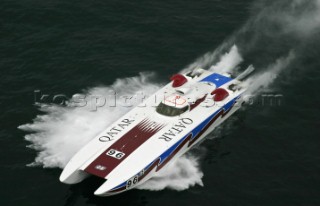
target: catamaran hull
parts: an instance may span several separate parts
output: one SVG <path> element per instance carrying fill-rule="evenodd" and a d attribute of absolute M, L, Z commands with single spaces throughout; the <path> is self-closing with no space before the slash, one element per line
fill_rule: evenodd
<path fill-rule="evenodd" d="M 172 77 L 173 82 L 167 85 L 118 120 L 81 149 L 70 161 L 64 169 L 60 177 L 60 181 L 69 184 L 77 184 L 90 175 L 98 176 L 106 180 L 93 194 L 100 196 L 111 196 L 135 188 L 154 176 L 169 164 L 175 162 L 179 157 L 204 140 L 206 136 L 237 110 L 241 107 L 243 101 L 242 96 L 246 89 L 239 80 L 233 79 L 228 76 L 202 70 L 186 74 L 179 74 Z M 155 105 L 155 100 L 158 107 L 154 107 L 145 105 Z"/>

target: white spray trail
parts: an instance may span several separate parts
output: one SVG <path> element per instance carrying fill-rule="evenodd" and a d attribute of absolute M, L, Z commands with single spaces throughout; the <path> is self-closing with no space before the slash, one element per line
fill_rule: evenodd
<path fill-rule="evenodd" d="M 226 53 L 220 57 L 220 61 L 216 64 L 210 67 L 209 71 L 214 71 L 219 73 L 223 73 L 230 72 L 243 61 L 243 59 L 240 54 L 236 45 L 233 45 L 230 50 L 230 51 Z"/>
<path fill-rule="evenodd" d="M 230 48 L 228 52 L 224 51 L 229 48 L 228 44 L 226 43 L 225 43 L 212 52 L 209 52 L 200 57 L 181 71 L 183 73 L 191 70 L 197 68 L 210 69 L 208 70 L 219 72 L 228 72 L 230 71 L 244 60 L 242 58 L 239 53 L 238 48 L 235 44 Z"/>
<path fill-rule="evenodd" d="M 268 68 L 263 72 L 252 76 L 245 81 L 244 84 L 246 84 L 248 89 L 247 93 L 251 95 L 256 94 L 262 91 L 275 81 L 279 75 L 284 69 L 288 67 L 292 60 L 293 61 L 295 56 L 293 52 L 290 52 L 287 57 L 277 59 L 275 63 L 268 66 Z"/>
<path fill-rule="evenodd" d="M 32 123 L 26 124 L 18 128 L 32 133 L 25 136 L 25 139 L 32 143 L 29 147 L 38 151 L 37 157 L 33 163 L 29 164 L 31 166 L 42 166 L 46 168 L 52 168 L 56 167 L 63 168 L 76 152 L 110 124 L 115 121 L 132 108 L 123 106 L 111 107 L 107 105 L 99 108 L 93 112 L 91 105 L 96 99 L 87 98 L 88 105 L 80 107 L 75 107 L 70 103 L 65 107 L 54 105 L 42 105 L 40 110 L 47 114 L 37 116 Z M 142 74 L 138 77 L 136 77 L 116 80 L 112 86 L 106 87 L 96 87 L 85 91 L 86 96 L 92 95 L 104 97 L 108 97 L 110 91 L 116 91 L 118 96 L 126 95 L 131 96 L 142 91 L 147 96 L 153 93 L 159 89 L 159 85 L 154 84 L 147 81 L 151 74 Z M 75 102 L 72 97 L 71 102 Z"/>
<path fill-rule="evenodd" d="M 204 173 L 199 169 L 199 162 L 197 158 L 190 154 L 188 155 L 184 155 L 179 158 L 176 162 L 169 163 L 165 168 L 159 171 L 156 175 L 146 182 L 136 188 L 140 189 L 157 191 L 167 188 L 179 191 L 187 189 L 192 186 L 198 185 L 203 186 L 202 178 Z"/>
<path fill-rule="evenodd" d="M 317 36 L 320 30 L 320 0 L 285 0 L 281 1 L 258 1 L 254 3 L 253 9 L 257 11 L 235 34 L 231 36 L 216 49 L 212 52 L 208 52 L 184 69 L 189 70 L 198 67 L 209 68 L 209 70 L 222 73 L 227 72 L 233 72 L 236 67 L 244 60 L 247 54 L 252 54 L 257 55 L 258 61 L 267 66 L 255 66 L 256 70 L 253 76 L 245 82 L 249 87 L 249 94 L 256 94 L 263 90 L 260 89 L 269 87 L 284 70 L 290 67 L 291 62 L 298 60 L 297 56 L 304 55 L 300 53 L 300 47 L 303 46 L 305 41 L 312 41 L 313 36 Z M 231 48 L 229 52 L 223 54 L 227 48 Z M 210 66 L 219 59 L 220 57 L 220 62 L 214 64 L 214 66 Z M 279 56 L 274 56 L 275 52 L 279 52 Z M 265 62 L 265 57 L 271 58 Z M 243 52 L 241 55 L 239 50 Z M 247 63 L 252 65 L 252 62 Z"/>

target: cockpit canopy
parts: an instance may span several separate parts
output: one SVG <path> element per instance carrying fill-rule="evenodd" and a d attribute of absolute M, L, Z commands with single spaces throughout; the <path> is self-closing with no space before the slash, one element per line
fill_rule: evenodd
<path fill-rule="evenodd" d="M 171 117 L 180 115 L 187 111 L 189 107 L 188 105 L 184 107 L 180 108 L 175 107 L 167 105 L 161 102 L 156 109 L 156 111 L 160 114 L 167 116 L 170 116 Z"/>

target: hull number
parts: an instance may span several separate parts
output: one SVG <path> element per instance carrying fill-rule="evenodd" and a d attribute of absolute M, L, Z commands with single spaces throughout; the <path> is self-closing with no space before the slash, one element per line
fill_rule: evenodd
<path fill-rule="evenodd" d="M 123 153 L 114 149 L 110 149 L 106 154 L 107 155 L 113 157 L 117 159 L 121 159 L 124 155 L 125 157 L 125 153 Z"/>
<path fill-rule="evenodd" d="M 137 175 L 133 177 L 127 181 L 127 189 L 131 188 L 133 186 L 138 183 L 138 175 Z"/>

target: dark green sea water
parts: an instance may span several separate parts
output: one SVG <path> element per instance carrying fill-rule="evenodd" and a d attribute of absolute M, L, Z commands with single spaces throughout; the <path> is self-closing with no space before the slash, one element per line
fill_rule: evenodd
<path fill-rule="evenodd" d="M 0 102 L 1 106 L 0 121 L 0 205 L 6 206 L 37 205 L 174 205 L 268 205 L 291 206 L 295 205 L 312 206 L 320 205 L 320 111 L 319 106 L 320 58 L 320 2 L 315 0 L 293 1 L 223 0 L 187 1 L 137 1 L 97 0 L 88 1 L 34 0 L 3 0 L 0 9 Z M 58 168 L 29 167 L 25 166 L 34 161 L 39 152 L 26 146 L 31 144 L 23 138 L 29 133 L 21 130 L 17 127 L 31 122 L 38 115 L 43 114 L 34 103 L 34 89 L 50 94 L 64 94 L 69 97 L 86 89 L 113 84 L 116 79 L 138 76 L 140 72 L 155 72 L 152 82 L 165 83 L 171 74 L 178 72 L 207 52 L 216 51 L 210 64 L 199 63 L 206 68 L 218 61 L 218 57 L 227 51 L 235 43 L 244 59 L 243 65 L 254 64 L 257 74 L 270 71 L 278 76 L 264 92 L 284 95 L 280 105 L 275 106 L 256 104 L 247 106 L 226 122 L 215 139 L 206 141 L 202 147 L 207 152 L 201 153 L 200 168 L 204 175 L 202 179 L 204 187 L 197 185 L 183 191 L 165 189 L 160 191 L 132 190 L 117 196 L 103 198 L 94 196 L 93 191 L 102 183 L 98 179 L 89 179 L 78 185 L 71 186 L 59 183 L 59 176 L 62 170 Z M 277 66 L 282 68 L 274 71 Z"/>

